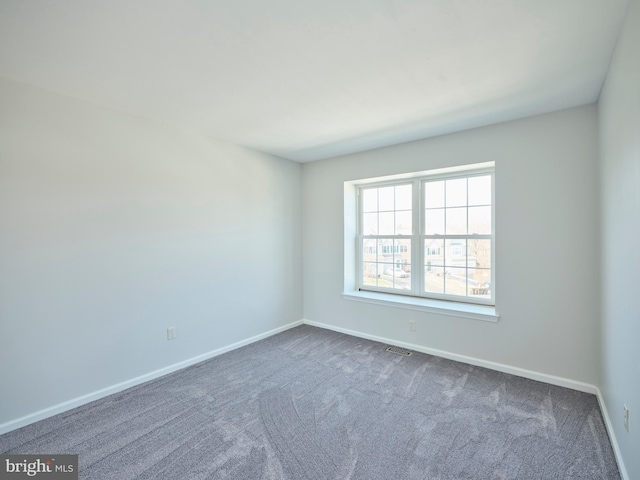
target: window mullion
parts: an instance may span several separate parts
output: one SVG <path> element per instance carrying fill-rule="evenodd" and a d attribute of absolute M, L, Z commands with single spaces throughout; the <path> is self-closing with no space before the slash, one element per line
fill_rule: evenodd
<path fill-rule="evenodd" d="M 363 267 L 364 263 L 363 248 L 364 243 L 363 234 L 363 205 L 362 201 L 361 188 L 356 188 L 356 246 L 355 255 L 357 267 L 356 272 L 355 286 L 359 291 L 363 285 L 362 277 L 363 279 Z"/>
<path fill-rule="evenodd" d="M 448 183 L 445 177 L 443 184 L 444 203 L 443 204 L 444 226 L 444 232 L 446 236 L 447 230 L 447 216 L 448 212 L 447 205 L 447 187 Z M 448 262 L 447 253 L 447 246 L 446 237 L 443 235 L 446 239 L 443 242 L 443 272 L 446 271 L 446 267 Z M 447 281 L 446 276 L 447 275 L 443 274 L 443 292 L 446 293 L 447 291 Z"/>
<path fill-rule="evenodd" d="M 362 287 L 363 270 L 364 262 L 363 250 L 364 246 L 364 238 L 360 231 L 358 230 L 356 238 L 356 250 L 355 255 L 357 263 L 356 279 L 355 283 L 358 290 Z"/>
<path fill-rule="evenodd" d="M 465 241 L 465 268 L 464 272 L 465 276 L 465 293 L 468 297 L 469 293 L 469 235 L 469 178 L 465 179 L 466 192 L 466 196 L 465 221 L 467 238 Z"/>
<path fill-rule="evenodd" d="M 495 212 L 495 174 L 493 171 L 491 174 L 491 278 L 491 301 L 495 303 L 495 293 L 496 283 L 495 278 L 496 270 L 495 259 L 496 261 L 495 252 L 495 223 L 496 219 Z"/>
<path fill-rule="evenodd" d="M 413 191 L 412 216 L 413 220 L 412 239 L 412 294 L 418 296 L 423 289 L 423 254 L 421 246 L 420 236 L 423 226 L 422 199 L 423 192 L 421 179 L 414 182 Z"/>

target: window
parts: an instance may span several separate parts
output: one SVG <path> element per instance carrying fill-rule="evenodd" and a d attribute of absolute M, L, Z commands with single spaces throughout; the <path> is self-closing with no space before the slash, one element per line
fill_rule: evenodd
<path fill-rule="evenodd" d="M 359 289 L 437 299 L 489 305 L 494 305 L 494 247 L 493 168 L 421 175 L 407 180 L 361 184 L 357 186 L 358 212 L 356 269 Z"/>

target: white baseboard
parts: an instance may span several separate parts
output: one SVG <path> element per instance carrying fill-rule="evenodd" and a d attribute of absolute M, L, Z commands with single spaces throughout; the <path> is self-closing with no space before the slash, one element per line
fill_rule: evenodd
<path fill-rule="evenodd" d="M 564 387 L 587 393 L 596 394 L 598 388 L 593 385 L 573 380 L 542 373 L 476 358 L 404 342 L 368 334 L 305 319 L 304 324 L 326 329 L 382 343 L 393 345 L 428 354 L 464 363 L 482 367 L 546 383 Z"/>
<path fill-rule="evenodd" d="M 596 394 L 598 400 L 605 424 L 618 466 L 622 480 L 631 480 L 627 473 L 619 446 L 617 440 L 604 399 L 598 387 Z"/>
<path fill-rule="evenodd" d="M 228 352 L 303 324 L 302 320 L 291 323 L 218 349 L 191 358 L 143 375 L 61 403 L 4 423 L 0 425 L 0 435 L 69 410 L 88 403 L 122 391 L 126 389 L 149 381 Z"/>

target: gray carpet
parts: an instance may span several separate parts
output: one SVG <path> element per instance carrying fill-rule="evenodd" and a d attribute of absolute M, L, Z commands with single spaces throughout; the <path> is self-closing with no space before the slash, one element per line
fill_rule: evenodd
<path fill-rule="evenodd" d="M 0 436 L 0 453 L 79 453 L 80 479 L 311 479 L 431 479 L 620 479 L 616 464 L 595 396 L 418 353 L 405 357 L 385 351 L 385 345 L 313 327 L 301 326 L 159 379 Z"/>

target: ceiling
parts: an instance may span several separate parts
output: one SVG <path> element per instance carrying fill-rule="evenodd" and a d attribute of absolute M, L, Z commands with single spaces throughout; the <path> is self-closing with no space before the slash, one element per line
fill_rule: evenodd
<path fill-rule="evenodd" d="M 139 0 L 0 0 L 0 76 L 68 95 L 293 160 L 304 162 L 437 135 L 596 102 L 628 4 L 625 0 Z"/>

